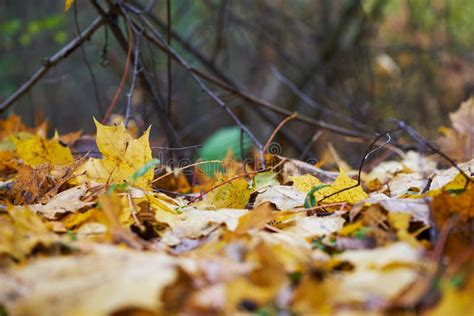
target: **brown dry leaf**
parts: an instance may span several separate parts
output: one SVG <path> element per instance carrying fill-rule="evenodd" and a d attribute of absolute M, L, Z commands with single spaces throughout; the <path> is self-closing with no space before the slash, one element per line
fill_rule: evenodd
<path fill-rule="evenodd" d="M 472 97 L 462 103 L 457 111 L 449 114 L 452 126 L 452 129 L 444 128 L 442 131 L 444 135 L 438 141 L 444 153 L 448 155 L 452 158 L 458 161 L 466 161 L 470 159 L 474 156 L 474 124 L 473 126 L 474 118 L 474 98 Z"/>
<path fill-rule="evenodd" d="M 275 218 L 274 209 L 269 203 L 263 203 L 256 208 L 246 214 L 239 219 L 239 224 L 235 231 L 236 234 L 244 234 L 251 231 L 255 231 L 259 230 L 264 227 L 267 223 Z"/>
<path fill-rule="evenodd" d="M 302 315 L 307 315 L 311 314 L 320 315 L 332 315 L 332 307 L 329 299 L 332 295 L 328 286 L 327 282 L 323 282 L 321 273 L 317 273 L 317 270 L 315 274 L 306 275 L 296 289 L 292 301 L 292 308 L 298 313 Z"/>
<path fill-rule="evenodd" d="M 161 169 L 160 173 L 155 174 L 156 179 L 160 180 L 153 182 L 155 187 L 168 191 L 175 192 L 185 193 L 189 193 L 192 188 L 187 178 L 183 172 L 179 170 L 174 170 L 167 166 Z M 165 174 L 169 175 L 160 179 L 161 176 L 166 175 Z M 175 171 L 172 174 L 171 171 Z"/>
<path fill-rule="evenodd" d="M 47 203 L 43 205 L 39 204 L 29 205 L 30 209 L 48 219 L 51 220 L 57 219 L 62 216 L 66 213 L 76 212 L 84 208 L 95 204 L 95 201 L 83 201 L 83 197 L 89 190 L 88 186 L 84 185 L 80 185 L 61 192 L 56 195 Z"/>
<path fill-rule="evenodd" d="M 18 167 L 19 163 L 16 159 L 15 153 L 11 151 L 0 151 L 0 175 L 6 177 L 7 177 L 11 175 L 15 172 Z"/>
<path fill-rule="evenodd" d="M 103 194 L 98 199 L 99 206 L 103 212 L 107 221 L 108 231 L 109 234 L 113 243 L 121 244 L 125 244 L 134 249 L 141 249 L 144 243 L 140 238 L 125 227 L 129 226 L 132 222 L 130 214 L 130 209 L 124 208 L 126 198 L 115 193 L 110 194 Z"/>
<path fill-rule="evenodd" d="M 15 114 L 11 114 L 7 119 L 1 120 L 0 121 L 0 140 L 3 140 L 8 137 L 16 134 L 20 132 L 25 132 L 34 133 L 34 129 L 32 129 L 28 127 L 22 123 L 21 117 Z"/>
<path fill-rule="evenodd" d="M 73 146 L 80 138 L 82 134 L 82 130 L 80 130 L 78 131 L 69 133 L 64 135 L 58 136 L 59 141 L 64 144 L 65 144 L 69 147 Z"/>
<path fill-rule="evenodd" d="M 46 180 L 49 174 L 49 170 L 43 167 L 33 168 L 26 165 L 18 165 L 18 173 L 15 182 L 9 194 L 15 203 L 20 204 L 31 204 L 37 202 L 42 196 L 48 192 L 51 187 L 50 183 Z"/>
<path fill-rule="evenodd" d="M 471 182 L 463 193 L 451 193 L 448 191 L 444 191 L 440 194 L 434 197 L 432 205 L 434 210 L 433 211 L 437 223 L 441 225 L 443 222 L 455 214 L 459 215 L 461 220 L 464 222 L 474 219 L 474 184 Z"/>
<path fill-rule="evenodd" d="M 251 273 L 247 279 L 239 278 L 227 284 L 227 301 L 226 314 L 234 314 L 241 306 L 241 301 L 249 301 L 253 303 L 258 307 L 262 307 L 275 298 L 281 287 L 287 280 L 284 266 L 280 261 L 278 255 L 278 251 L 268 246 L 264 243 L 258 243 L 247 256 L 247 261 L 255 264 L 256 268 Z"/>
<path fill-rule="evenodd" d="M 160 295 L 165 287 L 176 280 L 176 259 L 162 253 L 138 252 L 105 245 L 100 246 L 95 245 L 90 253 L 73 256 L 54 258 L 45 258 L 34 262 L 22 268 L 8 271 L 0 275 L 0 299 L 9 314 L 16 315 L 109 315 L 122 309 L 133 307 L 139 310 L 146 310 L 157 311 L 162 304 Z"/>

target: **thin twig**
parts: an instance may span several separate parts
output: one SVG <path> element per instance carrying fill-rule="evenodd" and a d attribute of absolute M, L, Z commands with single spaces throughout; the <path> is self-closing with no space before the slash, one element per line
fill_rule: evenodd
<path fill-rule="evenodd" d="M 230 183 L 236 180 L 252 175 L 256 174 L 263 171 L 266 171 L 266 169 L 262 169 L 264 170 L 258 170 L 250 172 L 247 172 L 243 174 L 233 177 L 227 180 L 222 182 L 206 191 L 202 192 L 197 196 L 192 198 L 189 203 L 190 204 L 194 203 L 198 200 L 202 200 L 205 195 L 207 195 L 218 188 Z"/>
<path fill-rule="evenodd" d="M 98 109 L 100 114 L 103 115 L 103 113 L 98 86 L 96 77 L 90 64 L 84 47 L 83 45 L 80 45 L 83 60 L 87 67 L 92 80 L 94 93 Z M 80 37 L 81 35 L 81 31 L 78 20 L 78 16 L 77 1 L 75 1 L 74 4 L 74 19 L 77 36 Z"/>
<path fill-rule="evenodd" d="M 136 39 L 135 45 L 134 62 L 132 78 L 132 81 L 129 93 L 127 95 L 128 100 L 125 115 L 125 116 L 124 124 L 127 129 L 129 121 L 132 103 L 132 99 L 135 87 L 137 76 L 141 70 L 142 69 L 138 69 L 139 51 L 141 34 L 137 34 L 135 35 Z"/>
<path fill-rule="evenodd" d="M 285 109 L 247 93 L 228 85 L 217 79 L 193 67 L 193 72 L 207 81 L 211 82 L 225 90 L 231 92 L 245 100 L 253 104 L 284 116 L 290 116 L 293 112 Z M 342 135 L 369 140 L 373 138 L 371 135 L 356 131 L 332 124 L 322 120 L 318 120 L 303 116 L 298 116 L 295 120 L 317 127 Z"/>
<path fill-rule="evenodd" d="M 361 183 L 361 175 L 364 164 L 371 154 L 381 149 L 386 145 L 390 143 L 391 139 L 390 134 L 395 132 L 399 130 L 399 128 L 392 130 L 379 135 L 374 139 L 367 149 L 360 163 L 358 171 L 357 179 L 357 183 L 353 185 L 337 191 L 323 197 L 319 202 L 319 203 L 333 196 L 349 190 L 358 187 Z M 375 148 L 373 148 L 379 141 L 383 136 L 387 136 L 387 140 L 380 145 Z"/>
<path fill-rule="evenodd" d="M 283 120 L 280 123 L 275 129 L 272 133 L 270 137 L 268 139 L 262 150 L 264 154 L 267 151 L 271 143 L 280 129 L 289 121 L 297 117 L 298 115 L 299 114 L 295 112 L 290 116 L 287 117 Z"/>
<path fill-rule="evenodd" d="M 191 167 L 198 166 L 203 164 L 212 163 L 222 163 L 222 160 L 210 160 L 206 161 L 200 161 L 180 168 L 177 168 L 153 180 L 152 183 L 154 183 L 176 172 L 177 171 L 181 171 L 187 169 Z"/>
<path fill-rule="evenodd" d="M 304 160 L 314 144 L 316 143 L 318 139 L 322 136 L 323 132 L 322 130 L 317 130 L 313 135 L 312 137 L 302 152 L 299 158 L 299 160 Z"/>
<path fill-rule="evenodd" d="M 168 114 L 169 116 L 171 112 L 172 102 L 172 66 L 171 62 L 172 62 L 171 52 L 169 51 L 168 50 L 167 59 L 167 75 L 168 85 L 167 106 Z M 166 34 L 167 44 L 170 48 L 171 46 L 171 29 L 172 25 L 171 6 L 171 0 L 167 0 L 167 25 Z"/>
<path fill-rule="evenodd" d="M 320 111 L 328 116 L 341 119 L 346 121 L 362 129 L 367 129 L 366 125 L 348 116 L 329 109 L 321 104 L 312 99 L 303 92 L 291 81 L 278 70 L 276 66 L 272 65 L 271 70 L 274 76 L 281 82 L 285 85 L 297 96 L 305 103 L 311 107 L 315 109 Z"/>
<path fill-rule="evenodd" d="M 176 130 L 167 115 L 162 115 L 165 111 L 165 106 L 161 96 L 160 92 L 155 85 L 153 85 L 152 81 L 144 65 L 143 59 L 139 58 L 139 68 L 144 70 L 139 75 L 145 89 L 149 94 L 154 108 L 163 131 L 170 145 L 174 147 L 180 147 L 180 142 Z M 116 11 L 120 12 L 120 8 L 113 4 L 109 4 L 114 7 L 114 16 L 108 13 L 98 4 L 97 0 L 91 0 L 91 2 L 97 11 L 109 25 L 114 36 L 118 42 L 120 47 L 126 52 L 128 49 L 127 41 L 122 31 L 118 25 L 116 19 L 117 18 Z"/>
<path fill-rule="evenodd" d="M 199 77 L 237 95 L 243 99 L 253 104 L 267 109 L 284 116 L 288 116 L 292 115 L 292 112 L 282 108 L 244 92 L 240 91 L 239 89 L 229 85 L 187 64 L 186 69 L 194 74 L 193 78 Z M 319 127 L 338 134 L 370 140 L 374 137 L 368 134 L 352 130 L 319 120 L 314 119 L 302 116 L 298 116 L 296 119 L 304 123 L 314 126 Z M 144 36 L 156 45 L 161 49 L 167 52 L 169 48 L 165 44 L 161 35 L 153 27 L 148 20 L 141 16 L 139 17 L 146 20 L 148 29 L 144 29 Z M 173 58 L 179 63 L 184 66 L 177 55 L 173 54 Z M 125 5 L 128 9 L 131 6 L 127 4 Z M 153 34 L 148 33 L 149 29 Z M 156 33 L 160 36 L 155 37 Z M 141 27 L 137 24 L 138 27 Z"/>
<path fill-rule="evenodd" d="M 4 111 L 25 94 L 53 67 L 66 58 L 94 34 L 106 21 L 101 17 L 98 17 L 77 37 L 52 56 L 43 61 L 43 66 L 36 71 L 27 81 L 22 84 L 20 88 L 15 91 L 8 99 L 1 103 L 0 108 L 0 112 Z"/>
<path fill-rule="evenodd" d="M 178 148 L 170 147 L 152 146 L 151 149 L 157 149 L 170 150 L 177 151 L 182 150 L 195 149 L 202 148 L 202 145 L 198 144 L 199 145 L 193 145 L 180 147 Z"/>
<path fill-rule="evenodd" d="M 445 153 L 438 149 L 428 141 L 423 138 L 416 130 L 405 122 L 395 120 L 398 126 L 398 128 L 403 130 L 413 139 L 417 142 L 420 147 L 427 147 L 433 152 L 439 155 L 460 172 L 466 180 L 465 185 L 466 189 L 468 185 L 472 180 L 473 181 L 469 175 L 457 165 L 457 163 Z"/>
<path fill-rule="evenodd" d="M 160 32 L 155 29 L 148 19 L 142 16 L 139 16 L 140 19 L 152 33 L 155 39 L 156 39 L 160 42 L 161 46 L 166 52 L 170 53 L 172 57 L 189 72 L 194 80 L 198 85 L 201 89 L 204 92 L 208 95 L 221 107 L 225 110 L 238 126 L 246 132 L 261 152 L 263 146 L 253 133 L 246 127 L 229 107 L 212 90 L 202 81 L 200 77 L 195 74 L 192 66 L 177 53 L 173 48 L 168 45 L 163 37 Z M 138 23 L 135 23 L 135 27 L 142 28 Z"/>
<path fill-rule="evenodd" d="M 127 22 L 128 40 L 128 46 L 125 65 L 119 85 L 116 90 L 113 98 L 103 118 L 102 119 L 102 123 L 105 123 L 111 114 L 115 107 L 117 103 L 126 81 L 131 60 L 132 50 L 132 34 L 131 29 L 129 24 Z M 136 55 L 134 58 L 137 59 Z"/>
<path fill-rule="evenodd" d="M 192 55 L 206 68 L 225 83 L 238 89 L 238 85 L 216 66 L 213 61 L 205 56 L 190 42 L 182 37 L 175 31 L 171 30 L 172 38 L 188 52 Z M 292 133 L 282 129 L 281 132 L 282 136 L 288 140 L 289 144 L 295 147 L 298 151 L 302 152 L 306 146 Z M 267 122 L 273 126 L 278 125 L 278 120 L 266 112 L 262 108 L 256 107 L 252 107 L 251 109 Z M 147 15 L 162 31 L 166 31 L 166 24 L 158 16 L 148 13 Z M 145 7 L 136 1 L 134 0 L 129 1 L 135 6 L 129 9 L 138 14 L 145 11 Z M 154 65 L 154 54 L 151 55 L 152 62 Z M 151 43 L 147 40 L 147 44 Z M 230 103 L 228 106 L 231 107 Z"/>

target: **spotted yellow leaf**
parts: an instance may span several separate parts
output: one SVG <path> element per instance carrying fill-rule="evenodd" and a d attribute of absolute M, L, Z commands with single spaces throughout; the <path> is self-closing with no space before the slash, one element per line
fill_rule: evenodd
<path fill-rule="evenodd" d="M 246 181 L 243 179 L 238 179 L 220 186 L 210 192 L 207 196 L 206 202 L 210 205 L 217 209 L 224 208 L 228 208 L 243 209 L 247 204 L 249 200 L 251 192 Z"/>
<path fill-rule="evenodd" d="M 305 193 L 309 192 L 314 186 L 321 184 L 320 180 L 314 176 L 310 174 L 303 174 L 305 175 L 297 176 L 291 176 L 290 175 L 289 180 L 293 181 L 293 187 L 297 189 L 299 191 Z"/>
<path fill-rule="evenodd" d="M 123 124 L 115 126 L 104 126 L 94 119 L 97 129 L 96 143 L 103 156 L 102 159 L 91 158 L 78 168 L 76 172 L 79 182 L 93 181 L 101 183 L 120 183 L 133 181 L 133 186 L 140 188 L 149 188 L 154 172 L 152 168 L 136 179 L 132 177 L 144 166 L 152 160 L 152 156 L 149 141 L 149 128 L 139 139 L 134 139 L 127 130 Z"/>
<path fill-rule="evenodd" d="M 360 185 L 347 190 L 344 189 L 357 185 L 357 181 L 350 178 L 342 169 L 332 185 L 325 187 L 323 187 L 315 192 L 314 195 L 318 203 L 320 201 L 324 198 L 332 194 L 334 194 L 323 201 L 325 203 L 333 203 L 346 202 L 352 204 L 354 204 L 367 198 L 369 196 L 365 193 Z M 341 190 L 345 191 L 335 194 L 334 193 L 341 191 Z"/>

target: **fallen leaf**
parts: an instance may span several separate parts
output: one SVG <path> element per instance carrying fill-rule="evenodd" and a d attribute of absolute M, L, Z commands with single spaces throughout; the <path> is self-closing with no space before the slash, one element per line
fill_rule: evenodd
<path fill-rule="evenodd" d="M 308 217 L 297 217 L 292 225 L 284 230 L 297 235 L 306 238 L 315 237 L 319 237 L 331 234 L 340 230 L 343 226 L 345 221 L 342 217 L 338 216 L 332 216 L 318 217 L 314 216 Z"/>
<path fill-rule="evenodd" d="M 144 310 L 158 310 L 162 304 L 159 298 L 164 288 L 175 280 L 177 276 L 175 259 L 163 253 L 138 252 L 105 245 L 94 246 L 90 253 L 73 256 L 54 258 L 46 258 L 34 262 L 25 267 L 0 274 L 0 300 L 10 315 L 108 315 L 126 308 L 133 307 Z"/>
<path fill-rule="evenodd" d="M 374 249 L 348 250 L 336 256 L 337 260 L 347 261 L 354 265 L 354 270 L 331 276 L 327 282 L 331 289 L 333 296 L 329 299 L 334 303 L 338 304 L 361 303 L 375 300 L 382 306 L 398 295 L 415 281 L 418 275 L 418 266 L 420 258 L 420 251 L 403 242 L 399 242 L 388 246 Z"/>
<path fill-rule="evenodd" d="M 24 207 L 14 207 L 9 211 L 9 215 L 0 215 L 0 254 L 6 254 L 18 260 L 23 260 L 30 254 L 37 245 L 42 245 L 46 247 L 60 241 L 60 238 L 55 234 L 50 231 L 38 216 L 28 209 Z"/>
<path fill-rule="evenodd" d="M 274 210 L 269 203 L 263 203 L 256 208 L 246 214 L 239 219 L 239 224 L 235 231 L 236 234 L 244 234 L 250 231 L 256 231 L 264 227 L 267 223 L 275 218 Z"/>
<path fill-rule="evenodd" d="M 306 194 L 299 191 L 294 187 L 292 186 L 275 185 L 264 189 L 257 196 L 253 207 L 257 207 L 264 203 L 269 202 L 273 204 L 280 210 L 288 210 L 303 206 L 305 200 Z"/>
<path fill-rule="evenodd" d="M 472 123 L 474 120 L 474 98 L 472 97 L 462 103 L 457 111 L 449 114 L 449 115 L 453 129 L 444 128 L 444 136 L 437 141 L 440 145 L 443 152 L 452 158 L 458 161 L 465 161 L 472 158 L 474 154 L 473 150 L 474 146 L 474 127 Z"/>
<path fill-rule="evenodd" d="M 22 139 L 14 138 L 14 142 L 16 147 L 16 152 L 19 158 L 22 159 L 24 163 L 34 167 L 44 164 L 55 165 L 69 165 L 73 162 L 73 157 L 69 148 L 61 145 L 57 139 L 48 140 L 42 137 L 36 135 L 27 139 Z"/>
<path fill-rule="evenodd" d="M 259 172 L 261 173 L 257 173 L 253 179 L 253 188 L 252 186 L 253 191 L 257 191 L 265 187 L 271 186 L 274 185 L 278 185 L 280 184 L 278 180 L 278 174 L 274 172 Z"/>
<path fill-rule="evenodd" d="M 13 197 L 13 201 L 18 204 L 29 204 L 37 202 L 43 195 L 47 193 L 51 186 L 50 185 L 47 180 L 47 177 L 49 173 L 47 168 L 42 167 L 34 168 L 27 165 L 19 165 L 17 169 L 18 173 L 15 181 L 9 193 L 9 195 Z"/>
<path fill-rule="evenodd" d="M 369 197 L 363 190 L 361 186 L 357 186 L 357 181 L 350 178 L 342 169 L 339 175 L 331 186 L 323 187 L 313 193 L 315 197 L 317 202 L 323 200 L 327 204 L 334 203 L 338 203 L 345 202 L 351 204 L 355 204 Z M 351 187 L 353 188 L 346 190 L 344 190 Z M 341 192 L 336 194 L 334 193 L 341 191 Z M 333 195 L 327 198 L 325 198 L 330 195 Z"/>
<path fill-rule="evenodd" d="M 134 139 L 125 128 L 123 124 L 116 126 L 104 126 L 94 119 L 97 129 L 96 143 L 103 156 L 103 159 L 91 158 L 76 170 L 77 180 L 81 183 L 88 181 L 93 181 L 101 183 L 127 183 L 131 181 L 132 176 L 144 166 L 152 160 L 151 151 L 149 141 L 149 128 L 139 139 Z M 153 179 L 153 169 L 151 169 L 133 182 L 133 186 L 146 189 L 150 187 L 151 180 Z"/>
<path fill-rule="evenodd" d="M 291 176 L 290 175 L 289 180 L 293 182 L 293 186 L 299 191 L 304 193 L 308 193 L 314 186 L 321 184 L 320 180 L 314 176 L 309 174 L 304 174 L 306 175 L 296 176 Z"/>
<path fill-rule="evenodd" d="M 170 231 L 165 232 L 162 239 L 165 244 L 172 246 L 179 244 L 181 239 L 188 238 L 198 238 L 202 236 L 205 236 L 222 224 L 226 225 L 227 229 L 234 232 L 238 227 L 240 218 L 249 212 L 248 210 L 234 209 L 221 209 L 214 211 L 199 210 L 192 208 L 183 209 L 183 213 L 179 215 L 171 215 L 173 218 L 172 222 L 167 222 L 170 226 Z M 163 221 L 163 218 L 157 217 L 157 221 Z"/>
<path fill-rule="evenodd" d="M 346 251 L 336 257 L 339 260 L 352 262 L 356 269 L 383 269 L 389 266 L 397 265 L 400 266 L 411 266 L 416 265 L 420 256 L 420 251 L 409 244 L 405 242 L 398 242 L 384 247 L 380 247 L 375 249 L 353 250 Z"/>
<path fill-rule="evenodd" d="M 395 228 L 397 232 L 397 236 L 400 241 L 406 242 L 415 247 L 420 246 L 420 244 L 417 240 L 414 235 L 409 233 L 408 230 L 410 224 L 410 220 L 411 216 L 409 213 L 389 213 L 388 218 L 389 222 L 393 228 Z"/>
<path fill-rule="evenodd" d="M 231 181 L 222 185 L 222 184 L 217 183 L 216 186 L 219 186 L 207 194 L 205 201 L 208 205 L 216 209 L 224 208 L 228 208 L 243 209 L 245 208 L 249 200 L 251 192 L 246 181 L 243 179 L 236 179 L 238 180 Z"/>
<path fill-rule="evenodd" d="M 30 209 L 48 219 L 53 220 L 58 218 L 66 213 L 70 213 L 75 212 L 81 209 L 95 204 L 95 201 L 83 201 L 81 198 L 85 195 L 89 188 L 85 185 L 80 185 L 61 192 L 53 197 L 49 202 L 44 205 L 40 204 L 29 205 Z"/>
<path fill-rule="evenodd" d="M 360 203 L 367 205 L 378 204 L 383 207 L 386 211 L 394 213 L 406 213 L 411 215 L 414 221 L 421 221 L 426 225 L 430 225 L 430 210 L 429 205 L 430 199 L 426 199 L 420 198 L 416 199 L 412 198 L 391 198 L 383 194 L 374 194 L 367 199 Z"/>

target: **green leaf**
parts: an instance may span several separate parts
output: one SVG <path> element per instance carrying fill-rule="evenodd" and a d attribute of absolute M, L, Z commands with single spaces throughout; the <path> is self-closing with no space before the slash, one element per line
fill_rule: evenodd
<path fill-rule="evenodd" d="M 320 184 L 315 186 L 307 193 L 307 194 L 304 205 L 305 208 L 311 208 L 316 206 L 317 205 L 315 196 L 314 195 L 315 192 L 325 187 L 331 186 L 327 184 Z"/>
<path fill-rule="evenodd" d="M 277 178 L 278 178 L 278 174 L 274 172 L 261 172 L 257 174 L 256 175 L 253 179 L 253 190 L 257 190 L 260 188 L 269 186 L 274 185 L 278 185 L 280 184 Z"/>
<path fill-rule="evenodd" d="M 131 177 L 131 181 L 132 183 L 139 179 L 139 178 L 143 176 L 150 170 L 160 163 L 160 160 L 156 159 L 153 159 L 147 163 L 136 171 Z"/>

